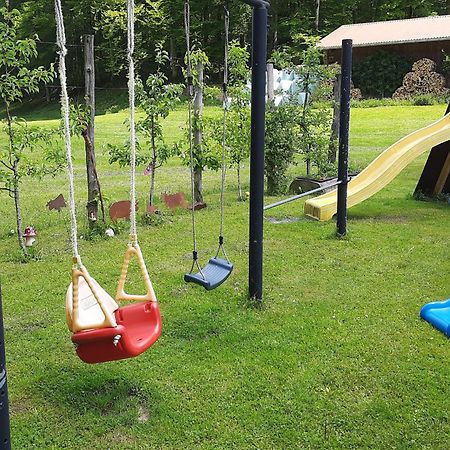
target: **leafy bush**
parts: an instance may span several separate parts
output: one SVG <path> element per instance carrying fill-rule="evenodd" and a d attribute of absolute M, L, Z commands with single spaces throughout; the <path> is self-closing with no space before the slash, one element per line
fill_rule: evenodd
<path fill-rule="evenodd" d="M 403 77 L 411 70 L 411 62 L 406 58 L 402 56 L 384 51 L 380 51 L 367 57 L 362 61 L 355 65 L 353 73 L 353 80 L 356 86 L 360 88 L 364 95 L 377 97 L 379 98 L 390 97 L 398 87 L 402 85 Z"/>
<path fill-rule="evenodd" d="M 165 214 L 159 211 L 159 212 L 153 214 L 145 213 L 145 214 L 141 216 L 141 224 L 145 226 L 159 226 L 163 225 L 168 222 L 170 222 L 170 218 L 165 215 Z"/>
<path fill-rule="evenodd" d="M 432 96 L 423 94 L 425 95 L 420 95 L 415 97 L 413 100 L 414 107 L 415 106 L 427 106 L 432 105 L 436 103 L 436 99 Z"/>
<path fill-rule="evenodd" d="M 265 170 L 267 181 L 267 191 L 268 195 L 277 195 L 285 192 L 286 188 L 286 172 L 288 168 L 293 162 L 296 149 L 295 127 L 296 107 L 287 104 L 274 107 L 272 104 L 268 109 L 266 117 L 266 139 L 265 162 Z"/>

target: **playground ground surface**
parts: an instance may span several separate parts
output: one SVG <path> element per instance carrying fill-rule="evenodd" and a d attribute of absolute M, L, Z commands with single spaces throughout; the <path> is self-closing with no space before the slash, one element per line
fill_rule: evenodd
<path fill-rule="evenodd" d="M 211 293 L 183 283 L 183 272 L 190 267 L 191 245 L 190 217 L 188 211 L 168 212 L 161 205 L 163 224 L 139 227 L 140 240 L 163 314 L 164 332 L 153 348 L 138 359 L 95 366 L 84 365 L 76 358 L 64 318 L 64 297 L 70 277 L 69 219 L 67 209 L 60 213 L 46 211 L 46 202 L 67 190 L 65 173 L 41 181 L 26 181 L 22 188 L 24 225 L 33 224 L 39 232 L 36 260 L 23 265 L 18 257 L 16 238 L 8 234 L 14 227 L 13 203 L 4 195 L 0 204 L 0 265 L 3 290 L 14 448 L 171 449 L 268 448 L 371 448 L 446 449 L 450 430 L 448 392 L 450 349 L 448 339 L 419 318 L 420 307 L 427 302 L 450 297 L 450 207 L 443 202 L 418 202 L 411 196 L 427 156 L 422 157 L 405 169 L 391 184 L 369 200 L 349 210 L 349 236 L 336 240 L 334 222 L 317 223 L 304 218 L 302 200 L 267 212 L 266 217 L 284 223 L 265 223 L 265 303 L 258 309 L 246 302 L 248 203 L 236 201 L 236 175 L 231 169 L 226 197 L 227 249 L 236 269 L 227 283 Z M 351 166 L 361 168 L 397 139 L 443 116 L 446 105 L 420 107 L 383 107 L 352 110 Z M 97 120 L 98 167 L 104 194 L 111 202 L 127 198 L 129 186 L 128 170 L 108 165 L 105 143 L 120 143 L 127 138 L 126 111 L 100 115 Z M 80 240 L 85 266 L 108 291 L 114 294 L 127 239 L 125 227 L 115 239 Z M 198 213 L 200 256 L 204 262 L 215 252 L 219 221 L 219 173 L 205 172 L 205 198 L 210 207 Z M 174 159 L 158 173 L 157 192 L 189 191 L 188 170 Z M 82 209 L 85 196 L 84 154 L 81 139 L 74 140 L 80 235 L 87 235 Z M 164 125 L 171 139 L 182 137 L 186 111 L 182 107 L 169 117 Z M 57 107 L 27 112 L 27 118 L 49 126 L 58 126 Z M 150 181 L 139 170 L 139 200 L 143 206 Z M 304 171 L 302 164 L 289 170 L 292 177 Z M 220 114 L 219 108 L 207 107 L 206 114 Z M 139 289 L 139 279 L 131 277 L 132 287 Z M 243 169 L 246 186 L 249 167 Z"/>

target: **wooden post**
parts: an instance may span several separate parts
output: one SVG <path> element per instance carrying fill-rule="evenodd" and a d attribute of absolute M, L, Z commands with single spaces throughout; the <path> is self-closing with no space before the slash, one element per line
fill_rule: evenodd
<path fill-rule="evenodd" d="M 274 68 L 273 64 L 269 63 L 267 65 L 267 90 L 268 102 L 271 103 L 273 102 L 275 98 L 274 81 Z"/>
<path fill-rule="evenodd" d="M 98 206 L 99 186 L 96 174 L 95 137 L 95 73 L 94 50 L 94 35 L 83 35 L 84 51 L 85 73 L 85 96 L 87 108 L 89 112 L 89 121 L 85 132 L 83 135 L 85 142 L 86 163 L 87 175 L 88 193 L 87 212 L 89 225 L 92 226 L 97 222 L 98 216 Z"/>
<path fill-rule="evenodd" d="M 338 147 L 337 143 L 339 139 L 340 129 L 340 103 L 341 81 L 341 73 L 337 73 L 335 78 L 333 90 L 333 116 L 332 129 L 330 139 L 329 150 L 329 154 L 328 159 L 331 164 L 336 162 L 337 149 Z"/>
<path fill-rule="evenodd" d="M 202 130 L 197 124 L 200 123 L 203 113 L 203 95 L 204 73 L 204 66 L 201 62 L 196 65 L 197 78 L 198 76 L 197 82 L 194 87 L 194 115 L 195 119 L 194 136 L 194 152 L 201 152 L 203 135 Z M 202 175 L 203 169 L 202 167 L 194 166 L 194 202 L 198 204 L 204 203 L 202 193 Z"/>

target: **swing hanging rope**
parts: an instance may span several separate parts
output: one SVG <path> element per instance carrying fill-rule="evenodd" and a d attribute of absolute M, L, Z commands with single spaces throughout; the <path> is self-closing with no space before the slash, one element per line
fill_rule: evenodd
<path fill-rule="evenodd" d="M 135 33 L 134 29 L 135 15 L 135 6 L 133 0 L 128 0 L 128 45 L 127 54 L 129 67 L 128 80 L 130 119 L 130 165 L 131 169 L 130 184 L 130 199 L 131 203 L 130 210 L 130 238 L 129 245 L 137 245 L 136 203 L 136 136 L 135 113 L 135 89 L 136 85 L 135 78 L 134 52 L 135 46 Z"/>
<path fill-rule="evenodd" d="M 190 33 L 190 4 L 189 0 L 186 0 L 184 6 L 184 19 L 187 54 L 187 73 L 188 97 L 188 134 L 190 161 L 191 189 L 192 203 L 191 209 L 192 225 L 193 251 L 193 259 L 190 273 L 194 273 L 194 269 L 196 266 L 203 278 L 205 278 L 198 260 L 197 241 L 196 219 L 195 214 L 195 184 L 194 161 L 193 136 L 193 120 L 192 116 L 193 102 L 193 78 L 191 52 Z"/>
<path fill-rule="evenodd" d="M 55 0 L 56 27 L 57 35 L 57 44 L 59 48 L 59 73 L 61 88 L 61 105 L 63 116 L 64 135 L 65 143 L 67 165 L 69 182 L 69 206 L 71 225 L 71 241 L 74 266 L 78 267 L 82 265 L 78 249 L 76 210 L 74 187 L 74 173 L 72 157 L 72 148 L 70 126 L 70 115 L 69 98 L 67 90 L 67 76 L 65 58 L 67 54 L 65 30 L 64 27 L 64 19 L 62 9 L 61 0 Z"/>
<path fill-rule="evenodd" d="M 223 129 L 222 152 L 221 188 L 221 217 L 220 222 L 219 245 L 216 255 L 217 259 L 221 249 L 228 263 L 230 262 L 224 247 L 224 229 L 225 207 L 225 193 L 226 171 L 227 130 L 227 121 L 229 97 L 228 96 L 228 65 L 229 43 L 229 37 L 230 15 L 227 6 L 224 7 L 225 23 L 224 27 L 225 29 L 225 38 L 224 61 L 223 97 Z"/>

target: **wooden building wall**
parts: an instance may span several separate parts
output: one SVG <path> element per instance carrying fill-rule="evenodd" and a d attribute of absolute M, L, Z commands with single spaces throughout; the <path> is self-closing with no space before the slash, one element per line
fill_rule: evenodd
<path fill-rule="evenodd" d="M 383 45 L 378 46 L 358 47 L 354 47 L 353 59 L 356 64 L 368 56 L 382 50 L 393 53 L 402 55 L 408 58 L 413 62 L 425 57 L 433 60 L 439 64 L 442 62 L 443 55 L 443 51 L 450 54 L 450 41 L 437 41 L 435 42 L 411 43 L 405 44 Z M 341 58 L 341 50 L 339 49 L 326 51 L 328 63 L 340 62 Z"/>

